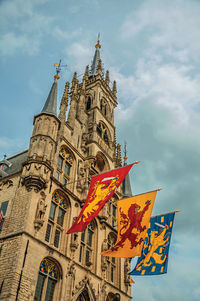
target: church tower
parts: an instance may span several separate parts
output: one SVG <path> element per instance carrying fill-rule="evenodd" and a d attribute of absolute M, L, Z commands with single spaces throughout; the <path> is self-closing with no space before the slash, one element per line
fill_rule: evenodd
<path fill-rule="evenodd" d="M 121 157 L 121 147 L 116 141 L 116 131 L 114 123 L 114 111 L 117 105 L 117 90 L 115 80 L 111 86 L 108 70 L 104 75 L 100 53 L 101 45 L 98 39 L 95 49 L 92 65 L 86 67 L 81 82 L 75 71 L 71 84 L 66 83 L 59 109 L 57 114 L 57 88 L 59 77 L 58 72 L 54 77 L 54 81 L 42 111 L 34 117 L 34 126 L 28 150 L 0 162 L 0 206 L 3 212 L 3 222 L 0 229 L 0 300 L 68 301 L 95 300 L 102 301 L 131 300 L 130 291 L 130 263 L 129 259 L 114 258 L 101 256 L 101 251 L 105 251 L 113 245 L 117 238 L 117 201 L 131 191 L 130 183 L 128 178 L 104 207 L 99 214 L 82 233 L 65 234 L 80 212 L 87 195 L 91 176 L 122 166 Z"/>

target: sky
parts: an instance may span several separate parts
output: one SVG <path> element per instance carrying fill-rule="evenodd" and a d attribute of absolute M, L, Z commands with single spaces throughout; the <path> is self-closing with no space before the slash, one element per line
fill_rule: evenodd
<path fill-rule="evenodd" d="M 118 106 L 115 113 L 115 120 L 118 141 L 122 144 L 127 141 L 129 162 L 140 160 L 140 164 L 132 168 L 131 181 L 134 194 L 153 190 L 162 187 L 162 191 L 158 192 L 153 214 L 161 214 L 176 210 L 182 211 L 176 214 L 169 257 L 168 271 L 166 275 L 149 277 L 141 276 L 134 277 L 135 284 L 132 289 L 133 301 L 180 301 L 200 301 L 200 241 L 199 237 L 200 221 L 199 215 L 200 211 L 199 191 L 200 183 L 200 52 L 200 0 L 194 0 L 100 0 L 50 0 L 22 0 L 4 1 L 0 0 L 0 42 L 1 94 L 0 109 L 1 113 L 0 124 L 0 159 L 5 154 L 9 156 L 28 148 L 32 128 L 33 116 L 41 111 L 52 84 L 55 71 L 53 65 L 61 59 L 64 67 L 59 81 L 58 98 L 62 97 L 63 89 L 66 81 L 71 81 L 74 70 L 81 76 L 86 65 L 91 63 L 98 32 L 101 37 L 101 56 L 105 70 L 110 69 L 111 80 L 117 80 Z"/>

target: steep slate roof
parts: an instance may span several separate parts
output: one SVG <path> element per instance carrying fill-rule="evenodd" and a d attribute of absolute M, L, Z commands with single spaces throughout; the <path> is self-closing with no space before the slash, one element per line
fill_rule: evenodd
<path fill-rule="evenodd" d="M 100 52 L 101 44 L 100 46 L 99 41 L 98 39 L 96 46 L 95 46 L 96 48 L 92 64 L 91 66 L 90 75 L 93 76 L 97 74 L 97 69 L 100 58 Z"/>
<path fill-rule="evenodd" d="M 44 106 L 41 112 L 48 113 L 55 115 L 57 118 L 57 81 L 56 78 L 52 86 L 46 101 Z"/>
<path fill-rule="evenodd" d="M 15 155 L 9 158 L 6 159 L 11 163 L 11 164 L 12 165 L 3 171 L 7 174 L 5 175 L 3 175 L 3 177 L 14 174 L 21 171 L 22 165 L 22 163 L 26 161 L 28 152 L 28 150 L 25 150 L 25 151 Z"/>

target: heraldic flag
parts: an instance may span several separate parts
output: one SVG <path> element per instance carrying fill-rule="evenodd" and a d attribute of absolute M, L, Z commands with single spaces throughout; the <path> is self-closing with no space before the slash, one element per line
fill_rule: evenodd
<path fill-rule="evenodd" d="M 149 192 L 118 201 L 118 235 L 116 243 L 112 248 L 108 250 L 101 253 L 101 255 L 106 256 L 115 257 L 128 258 L 136 256 L 140 256 L 143 244 L 149 224 L 152 211 L 154 203 L 156 196 L 157 190 L 155 191 Z"/>
<path fill-rule="evenodd" d="M 150 225 L 144 242 L 142 251 L 141 255 L 138 259 L 137 264 L 133 271 L 129 275 L 157 275 L 167 273 L 167 269 L 168 257 L 170 242 L 173 224 L 175 212 L 157 216 L 151 218 Z"/>
<path fill-rule="evenodd" d="M 91 179 L 89 190 L 85 203 L 78 217 L 75 221 L 71 228 L 67 231 L 67 235 L 74 232 L 82 232 L 86 227 L 90 223 L 94 217 L 96 217 L 101 209 L 105 204 L 113 195 L 115 191 L 119 186 L 133 165 L 134 163 L 129 165 L 94 176 Z"/>

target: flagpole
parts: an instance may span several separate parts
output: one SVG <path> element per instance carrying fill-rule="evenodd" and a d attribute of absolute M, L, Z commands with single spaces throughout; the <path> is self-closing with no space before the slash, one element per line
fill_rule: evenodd
<path fill-rule="evenodd" d="M 180 210 L 176 210 L 171 212 L 166 213 L 153 216 L 152 215 L 152 219 L 153 217 L 162 216 L 173 213 L 177 213 L 182 212 Z"/>

